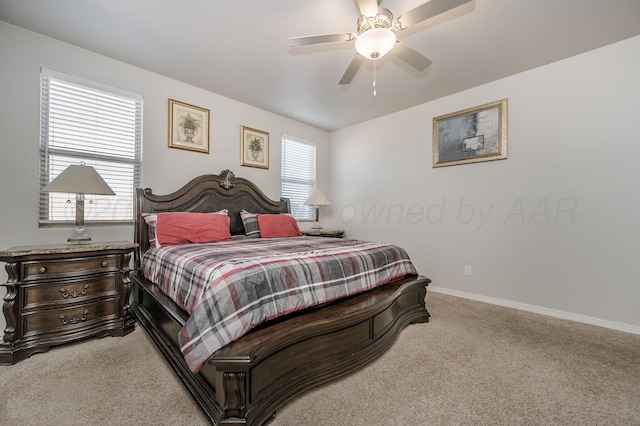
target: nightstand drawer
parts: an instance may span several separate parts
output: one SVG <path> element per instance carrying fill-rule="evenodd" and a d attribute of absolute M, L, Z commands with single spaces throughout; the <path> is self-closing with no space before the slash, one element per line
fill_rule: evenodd
<path fill-rule="evenodd" d="M 96 272 L 114 270 L 118 268 L 118 256 L 103 256 L 101 257 L 96 257 L 69 259 L 50 261 L 36 261 L 23 263 L 23 281 L 39 280 L 53 278 L 51 277 L 73 274 L 84 274 L 90 272 Z"/>
<path fill-rule="evenodd" d="M 70 329 L 76 329 L 100 319 L 111 316 L 116 319 L 119 313 L 118 306 L 118 298 L 98 303 L 82 305 L 64 309 L 53 309 L 30 313 L 23 314 L 24 333 L 25 337 L 32 333 L 40 334 Z"/>
<path fill-rule="evenodd" d="M 22 286 L 25 294 L 23 309 L 29 309 L 38 307 L 49 304 L 81 303 L 86 300 L 98 297 L 106 297 L 119 294 L 117 285 L 119 278 L 117 273 L 74 281 L 70 280 L 63 282 L 57 282 L 49 284 L 31 284 Z"/>

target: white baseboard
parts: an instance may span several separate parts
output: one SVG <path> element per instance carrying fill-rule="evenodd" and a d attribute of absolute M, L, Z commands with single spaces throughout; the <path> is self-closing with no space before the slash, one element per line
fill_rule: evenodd
<path fill-rule="evenodd" d="M 464 292 L 430 285 L 427 290 L 430 292 L 440 293 L 463 298 L 516 309 L 558 318 L 583 323 L 589 324 L 634 334 L 640 335 L 640 327 L 627 324 L 604 320 L 577 314 L 516 302 Z"/>

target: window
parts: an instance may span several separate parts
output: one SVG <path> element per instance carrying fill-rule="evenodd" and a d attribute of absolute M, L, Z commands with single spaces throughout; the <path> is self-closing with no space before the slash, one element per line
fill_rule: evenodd
<path fill-rule="evenodd" d="M 315 144 L 303 141 L 284 135 L 282 141 L 282 161 L 281 172 L 282 184 L 282 196 L 290 199 L 291 207 L 291 212 L 294 218 L 301 220 L 315 220 L 315 208 L 304 204 L 306 200 L 316 188 L 316 148 Z"/>
<path fill-rule="evenodd" d="M 129 222 L 133 220 L 134 187 L 140 186 L 142 121 L 142 96 L 88 81 L 47 69 L 42 69 L 41 77 L 40 130 L 40 188 L 42 188 L 70 165 L 84 163 L 93 166 L 117 195 L 113 196 L 85 195 L 85 222 Z M 43 225 L 75 221 L 75 194 L 41 193 L 39 203 L 39 222 Z"/>

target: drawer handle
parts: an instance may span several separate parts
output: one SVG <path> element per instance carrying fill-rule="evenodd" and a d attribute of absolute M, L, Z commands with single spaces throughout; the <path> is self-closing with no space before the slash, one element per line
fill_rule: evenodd
<path fill-rule="evenodd" d="M 74 316 L 72 319 L 68 320 L 65 316 L 66 315 L 60 315 L 59 318 L 62 322 L 63 326 L 69 323 L 71 324 L 75 324 L 82 321 L 86 321 L 89 311 L 85 310 L 80 318 L 78 318 Z"/>
<path fill-rule="evenodd" d="M 68 293 L 68 292 L 64 287 L 59 289 L 59 290 L 62 294 L 63 299 L 64 298 L 68 298 L 70 296 L 73 298 L 75 298 L 82 295 L 83 296 L 87 294 L 88 293 L 89 285 L 85 284 L 84 288 L 81 292 L 73 291 L 72 293 Z"/>
<path fill-rule="evenodd" d="M 105 268 L 108 266 L 108 262 L 107 261 L 103 261 L 101 264 L 102 267 Z"/>
<path fill-rule="evenodd" d="M 46 272 L 47 268 L 46 270 L 46 267 L 41 267 L 38 269 L 38 273 L 42 274 Z"/>

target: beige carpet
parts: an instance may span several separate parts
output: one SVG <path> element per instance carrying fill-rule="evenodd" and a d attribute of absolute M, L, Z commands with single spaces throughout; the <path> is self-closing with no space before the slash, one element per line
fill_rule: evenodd
<path fill-rule="evenodd" d="M 282 407 L 269 426 L 332 425 L 640 425 L 640 336 L 623 333 L 429 292 L 426 302 L 432 315 L 431 323 L 408 326 L 392 348 L 374 363 L 356 373 L 310 392 Z M 207 421 L 182 385 L 166 365 L 141 328 L 137 327 L 134 332 L 123 338 L 93 339 L 38 354 L 16 365 L 0 367 L 0 425 L 204 425 Z M 142 367 L 153 374 L 140 373 Z"/>

